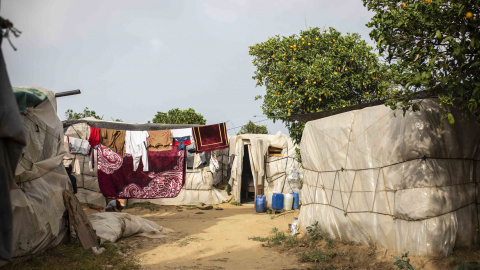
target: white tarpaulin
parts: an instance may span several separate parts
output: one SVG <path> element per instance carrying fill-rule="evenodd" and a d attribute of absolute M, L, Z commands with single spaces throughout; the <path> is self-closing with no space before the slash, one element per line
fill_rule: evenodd
<path fill-rule="evenodd" d="M 63 132 L 62 123 L 56 115 L 56 100 L 53 92 L 39 87 L 34 86 L 24 88 L 33 88 L 47 95 L 47 99 L 35 107 L 29 107 L 21 116 L 24 126 L 27 143 L 16 169 L 15 176 L 16 185 L 11 187 L 10 192 L 13 216 L 13 256 L 16 257 L 35 253 L 61 243 L 67 234 L 66 220 L 62 217 L 66 210 L 62 194 L 64 190 L 72 190 L 71 184 L 62 162 L 65 151 L 63 147 Z"/>
<path fill-rule="evenodd" d="M 334 237 L 366 243 L 373 241 L 397 252 L 409 251 L 413 254 L 447 253 L 455 247 L 470 246 L 478 242 L 479 214 L 480 150 L 480 127 L 476 122 L 465 123 L 458 112 L 452 112 L 457 122 L 454 126 L 440 120 L 447 110 L 438 106 L 437 100 L 429 99 L 420 102 L 421 112 L 409 112 L 403 117 L 401 112 L 395 117 L 391 109 L 383 105 L 347 112 L 306 123 L 301 144 L 301 154 L 305 170 L 300 221 L 304 228 L 318 221 L 322 230 Z"/>
<path fill-rule="evenodd" d="M 235 154 L 231 175 L 229 182 L 232 188 L 234 198 L 238 201 L 240 197 L 243 166 L 244 146 L 248 144 L 248 152 L 255 190 L 259 187 L 263 187 L 264 195 L 269 191 L 277 193 L 283 193 L 298 192 L 299 185 L 294 185 L 287 180 L 291 171 L 302 171 L 300 165 L 296 160 L 296 156 L 295 145 L 290 137 L 283 134 L 279 131 L 276 135 L 252 134 L 246 134 L 230 137 L 230 155 Z M 281 150 L 281 157 L 270 157 L 268 153 L 270 146 Z"/>
<path fill-rule="evenodd" d="M 101 244 L 107 241 L 113 243 L 117 241 L 118 239 L 133 236 L 142 236 L 152 238 L 161 238 L 165 237 L 174 230 L 163 227 L 152 221 L 144 219 L 140 217 L 126 213 L 108 212 L 102 212 L 89 215 L 88 218 L 97 235 L 101 240 Z"/>

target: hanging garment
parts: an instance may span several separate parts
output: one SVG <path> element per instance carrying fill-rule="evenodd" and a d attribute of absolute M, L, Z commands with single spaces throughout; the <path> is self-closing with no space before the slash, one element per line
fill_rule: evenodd
<path fill-rule="evenodd" d="M 69 147 L 71 153 L 74 154 L 88 155 L 90 151 L 90 147 L 91 149 L 89 142 L 86 140 L 81 139 L 73 137 L 67 136 Z"/>
<path fill-rule="evenodd" d="M 172 148 L 173 139 L 172 132 L 169 130 L 157 130 L 153 131 L 148 131 L 147 148 L 148 151 L 162 151 L 171 150 Z"/>
<path fill-rule="evenodd" d="M 173 146 L 177 146 L 179 150 L 185 150 L 187 146 L 191 144 L 191 140 L 190 136 L 185 136 L 183 137 L 174 137 L 173 140 Z"/>
<path fill-rule="evenodd" d="M 91 146 L 94 147 L 98 145 L 100 141 L 100 128 L 92 127 L 90 127 L 90 133 L 88 141 Z"/>
<path fill-rule="evenodd" d="M 72 173 L 75 174 L 81 174 L 80 162 L 76 156 L 70 152 L 70 148 L 68 140 L 68 136 L 64 136 L 64 147 L 66 151 L 65 155 L 63 157 L 63 165 L 66 167 L 70 165 L 72 165 Z"/>
<path fill-rule="evenodd" d="M 123 156 L 125 155 L 125 148 L 124 150 L 125 143 L 126 131 L 125 130 L 103 129 L 104 128 L 100 129 L 100 136 L 99 143 L 112 149 L 114 152 L 119 153 Z"/>
<path fill-rule="evenodd" d="M 126 131 L 125 146 L 125 153 L 131 155 L 134 161 L 133 166 L 133 170 L 136 171 L 139 165 L 140 159 L 142 160 L 143 166 L 143 171 L 148 171 L 149 167 L 148 165 L 147 148 L 146 150 L 147 143 L 147 139 L 149 135 L 147 131 Z"/>
<path fill-rule="evenodd" d="M 190 144 L 191 145 L 186 146 L 186 156 L 187 162 L 186 160 L 187 165 L 187 169 L 193 169 L 195 154 L 195 148 L 194 143 Z"/>
<path fill-rule="evenodd" d="M 185 128 L 181 129 L 175 129 L 171 130 L 173 138 L 174 137 L 183 137 L 188 136 L 193 137 L 193 135 L 192 128 Z"/>
<path fill-rule="evenodd" d="M 220 123 L 222 124 L 217 124 L 205 126 L 195 127 L 193 129 L 194 141 L 195 139 L 196 153 L 201 152 L 225 149 L 229 147 L 227 136 L 226 127 L 225 123 Z"/>
<path fill-rule="evenodd" d="M 172 147 L 172 150 L 166 151 L 148 151 L 149 167 L 149 171 L 144 172 L 141 163 L 136 171 L 130 170 L 134 163 L 132 156 L 128 153 L 124 158 L 107 147 L 100 145 L 97 150 L 98 170 L 98 181 L 101 192 L 106 196 L 121 198 L 139 198 L 143 199 L 172 198 L 177 196 L 183 186 L 185 179 L 185 151 L 178 151 L 177 147 Z"/>

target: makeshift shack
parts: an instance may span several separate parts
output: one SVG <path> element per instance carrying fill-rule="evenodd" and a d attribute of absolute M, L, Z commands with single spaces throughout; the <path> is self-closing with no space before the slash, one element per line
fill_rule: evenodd
<path fill-rule="evenodd" d="M 229 153 L 232 164 L 231 174 L 229 182 L 232 189 L 234 199 L 239 202 L 252 201 L 256 195 L 265 195 L 270 191 L 277 193 L 282 193 L 299 192 L 301 185 L 301 177 L 298 177 L 302 171 L 301 167 L 296 158 L 296 146 L 290 137 L 283 134 L 279 131 L 276 135 L 252 134 L 246 134 L 230 137 L 230 148 Z"/>
<path fill-rule="evenodd" d="M 480 157 L 480 125 L 473 121 L 463 121 L 460 113 L 452 108 L 440 107 L 437 99 L 425 99 L 417 102 L 421 109 L 417 112 L 408 111 L 403 117 L 401 111 L 395 115 L 389 107 L 381 105 L 345 112 L 306 123 L 301 142 L 301 154 L 304 168 L 303 191 L 301 196 L 302 206 L 299 219 L 304 228 L 317 221 L 322 231 L 333 237 L 365 244 L 375 242 L 396 252 L 409 252 L 413 254 L 427 254 L 440 253 L 446 255 L 455 247 L 471 246 L 479 243 Z M 455 116 L 456 123 L 452 125 L 442 118 L 449 111 Z"/>
<path fill-rule="evenodd" d="M 37 86 L 28 86 L 24 87 L 14 87 L 14 91 L 21 113 L 27 144 L 23 151 L 15 172 L 15 183 L 10 186 L 10 194 L 13 217 L 13 256 L 17 257 L 32 254 L 57 245 L 61 243 L 67 235 L 66 219 L 62 216 L 66 210 L 62 194 L 64 190 L 72 190 L 71 184 L 62 162 L 65 151 L 63 144 L 63 132 L 62 123 L 57 116 L 55 93 Z"/>
<path fill-rule="evenodd" d="M 218 204 L 229 199 L 226 193 L 214 186 L 227 181 L 227 167 L 228 163 L 227 150 L 213 151 L 219 162 L 219 168 L 213 172 L 209 169 L 211 153 L 209 152 L 198 154 L 194 153 L 187 147 L 187 164 L 185 183 L 180 192 L 175 198 L 149 199 L 129 199 L 128 203 L 148 201 L 156 204 L 167 205 L 184 205 L 201 203 L 212 204 Z M 89 155 L 76 154 L 66 153 L 64 160 L 64 165 L 73 165 L 73 173 L 77 179 L 78 192 L 76 195 L 80 202 L 105 207 L 106 203 L 105 198 L 100 191 L 97 174 L 97 168 L 96 163 L 92 165 L 93 170 L 90 169 L 89 163 L 91 159 Z M 63 122 L 65 132 L 65 136 L 69 136 L 85 140 L 89 138 L 90 127 L 124 130 L 172 130 L 193 127 L 197 125 L 179 125 L 153 124 L 134 124 L 119 122 L 99 120 L 92 118 L 85 118 L 78 120 L 67 120 Z M 94 163 L 97 155 L 96 150 L 93 150 Z"/>

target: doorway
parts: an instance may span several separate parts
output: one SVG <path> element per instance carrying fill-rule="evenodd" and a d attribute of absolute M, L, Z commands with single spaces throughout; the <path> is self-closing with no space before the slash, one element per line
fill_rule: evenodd
<path fill-rule="evenodd" d="M 255 189 L 253 176 L 251 167 L 250 162 L 249 148 L 248 145 L 244 145 L 243 166 L 241 183 L 240 196 L 240 201 L 241 203 L 245 203 L 254 202 L 255 198 Z"/>

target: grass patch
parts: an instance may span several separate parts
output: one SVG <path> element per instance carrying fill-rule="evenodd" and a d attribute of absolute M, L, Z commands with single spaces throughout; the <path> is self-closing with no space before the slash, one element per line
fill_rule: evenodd
<path fill-rule="evenodd" d="M 152 211 L 160 211 L 158 210 L 162 207 L 160 205 L 154 204 L 150 202 L 138 202 L 140 203 L 135 203 L 129 206 L 128 205 L 128 209 L 135 208 L 139 208 L 142 210 L 144 209 Z"/>
<path fill-rule="evenodd" d="M 112 244 L 106 243 L 104 246 L 106 250 L 102 254 L 98 255 L 93 254 L 90 250 L 84 250 L 76 240 L 69 243 L 60 245 L 51 249 L 46 250 L 37 254 L 23 257 L 16 258 L 11 262 L 3 267 L 2 270 L 19 269 L 77 269 L 103 269 L 107 268 L 116 269 L 140 269 L 140 266 L 137 261 L 133 256 L 123 256 L 120 252 L 125 253 L 127 248 L 123 247 L 117 247 Z"/>
<path fill-rule="evenodd" d="M 276 246 L 284 244 L 286 248 L 287 247 L 292 247 L 297 246 L 301 243 L 301 239 L 300 239 L 296 236 L 299 234 L 292 235 L 288 235 L 283 232 L 279 232 L 277 228 L 273 228 L 272 231 L 273 235 L 268 237 L 250 237 L 249 240 L 257 241 L 262 242 L 267 242 L 269 246 Z"/>
<path fill-rule="evenodd" d="M 299 260 L 301 262 L 327 262 L 331 261 L 332 258 L 336 256 L 336 253 L 332 252 L 325 252 L 319 249 L 313 249 L 313 250 L 301 253 Z"/>

